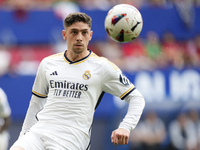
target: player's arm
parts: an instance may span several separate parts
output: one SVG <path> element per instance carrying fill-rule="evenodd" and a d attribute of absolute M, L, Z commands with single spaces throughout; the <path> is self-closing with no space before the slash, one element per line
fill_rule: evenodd
<path fill-rule="evenodd" d="M 129 80 L 115 64 L 106 60 L 103 64 L 102 75 L 102 79 L 103 91 L 119 97 L 127 102 L 128 102 L 129 106 L 128 111 L 125 117 L 121 123 L 120 124 L 118 129 L 112 132 L 111 139 L 111 141 L 115 143 L 116 144 L 127 144 L 129 139 L 130 133 L 131 130 L 134 129 L 138 122 L 143 111 L 145 103 L 143 96 L 141 94 L 134 86 Z"/>
<path fill-rule="evenodd" d="M 48 93 L 48 83 L 45 74 L 45 67 L 47 62 L 43 59 L 43 60 L 40 64 L 37 73 L 34 83 L 32 92 L 33 94 L 30 101 L 28 110 L 27 111 L 25 119 L 22 127 L 22 131 L 20 132 L 20 136 L 24 135 L 27 131 L 29 131 L 32 126 L 37 122 L 37 114 L 43 107 L 46 102 L 46 98 Z"/>
<path fill-rule="evenodd" d="M 37 121 L 37 116 L 36 116 L 38 112 L 42 109 L 46 101 L 46 98 L 42 98 L 34 95 L 32 95 L 28 110 L 27 111 L 24 122 L 22 128 L 21 133 L 20 131 L 20 136 L 24 135 Z"/>
<path fill-rule="evenodd" d="M 119 128 L 113 131 L 111 136 L 111 140 L 115 145 L 120 144 L 128 144 L 129 139 L 130 135 L 130 131 L 134 129 L 139 121 L 140 118 L 144 108 L 145 104 L 144 98 L 143 97 L 140 92 L 136 89 L 132 92 L 127 96 L 126 96 L 124 100 L 129 103 L 129 107 L 126 115 L 122 122 L 120 123 Z"/>

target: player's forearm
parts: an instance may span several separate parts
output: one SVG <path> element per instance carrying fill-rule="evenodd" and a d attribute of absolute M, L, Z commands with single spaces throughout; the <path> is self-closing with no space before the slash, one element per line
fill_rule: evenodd
<path fill-rule="evenodd" d="M 20 132 L 20 136 L 24 135 L 37 121 L 36 115 L 43 107 L 43 103 L 44 99 L 37 97 L 33 95 L 31 99 L 27 113 L 22 127 L 22 131 Z"/>
<path fill-rule="evenodd" d="M 134 129 L 139 121 L 140 118 L 144 108 L 145 104 L 144 98 L 143 97 L 137 89 L 131 93 L 129 93 L 131 94 L 124 99 L 129 103 L 129 106 L 128 111 L 125 117 L 121 123 L 120 122 L 119 128 L 122 128 L 127 130 L 130 131 Z"/>

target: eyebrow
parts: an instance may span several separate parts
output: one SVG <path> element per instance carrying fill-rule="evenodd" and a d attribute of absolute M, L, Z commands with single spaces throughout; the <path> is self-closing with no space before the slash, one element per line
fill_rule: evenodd
<path fill-rule="evenodd" d="M 80 30 L 75 28 L 70 29 L 72 30 L 81 31 L 89 31 L 89 29 L 84 29 Z"/>

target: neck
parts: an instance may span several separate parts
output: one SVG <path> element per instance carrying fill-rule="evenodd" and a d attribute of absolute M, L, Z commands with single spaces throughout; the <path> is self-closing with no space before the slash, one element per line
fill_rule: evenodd
<path fill-rule="evenodd" d="M 87 50 L 79 54 L 72 52 L 67 50 L 66 52 L 65 50 L 65 55 L 70 61 L 74 62 L 84 58 L 84 57 L 88 56 L 90 52 Z"/>

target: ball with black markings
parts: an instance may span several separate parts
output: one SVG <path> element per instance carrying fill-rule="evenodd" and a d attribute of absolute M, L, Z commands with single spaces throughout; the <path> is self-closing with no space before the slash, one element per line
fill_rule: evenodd
<path fill-rule="evenodd" d="M 127 4 L 119 4 L 117 5 L 116 5 L 108 11 L 107 15 L 105 19 L 105 29 L 109 37 L 115 41 L 121 43 L 126 43 L 131 41 L 138 37 L 142 29 L 143 25 L 143 20 L 141 14 L 137 8 L 131 5 Z"/>

